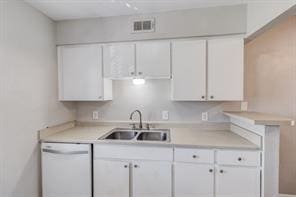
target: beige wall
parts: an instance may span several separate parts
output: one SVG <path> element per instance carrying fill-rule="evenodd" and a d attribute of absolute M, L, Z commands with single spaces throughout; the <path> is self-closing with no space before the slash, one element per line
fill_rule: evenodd
<path fill-rule="evenodd" d="M 246 45 L 245 49 L 246 85 L 245 93 L 246 99 L 249 103 L 250 110 L 279 114 L 296 119 L 296 15 L 290 18 L 277 25 Z M 280 189 L 281 193 L 296 194 L 296 127 L 291 127 L 287 126 L 281 128 L 280 171 Z"/>
<path fill-rule="evenodd" d="M 0 197 L 40 197 L 39 148 L 37 138 L 37 130 L 52 125 L 75 119 L 75 107 L 70 104 L 65 105 L 57 101 L 57 70 L 55 40 L 55 26 L 53 22 L 39 12 L 29 6 L 22 1 L 16 0 L 0 1 Z"/>

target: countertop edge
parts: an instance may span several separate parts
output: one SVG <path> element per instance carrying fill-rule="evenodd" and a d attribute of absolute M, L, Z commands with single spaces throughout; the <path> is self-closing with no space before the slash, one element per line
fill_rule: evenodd
<path fill-rule="evenodd" d="M 259 125 L 274 126 L 293 125 L 294 120 L 284 117 L 274 115 L 265 113 L 248 111 L 224 111 L 223 113 L 227 116 L 231 118 L 236 118 L 244 121 L 254 125 Z"/>
<path fill-rule="evenodd" d="M 186 148 L 209 149 L 213 149 L 234 150 L 242 150 L 257 151 L 261 151 L 261 148 L 259 147 L 234 146 L 224 146 L 206 145 L 202 145 L 184 144 L 164 143 L 140 143 L 120 142 L 105 142 L 93 141 L 73 140 L 66 140 L 68 141 L 62 140 L 41 140 L 41 143 L 61 143 L 80 144 L 91 144 L 95 145 L 100 144 L 112 145 L 141 146 L 146 146 L 163 147 L 182 148 Z"/>

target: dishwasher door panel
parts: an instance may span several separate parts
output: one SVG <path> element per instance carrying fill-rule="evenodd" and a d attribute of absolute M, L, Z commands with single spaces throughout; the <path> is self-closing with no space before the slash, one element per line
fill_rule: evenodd
<path fill-rule="evenodd" d="M 43 197 L 91 197 L 92 193 L 92 187 L 91 164 L 91 146 L 84 144 L 65 144 L 43 143 L 41 151 L 42 151 L 42 189 Z"/>

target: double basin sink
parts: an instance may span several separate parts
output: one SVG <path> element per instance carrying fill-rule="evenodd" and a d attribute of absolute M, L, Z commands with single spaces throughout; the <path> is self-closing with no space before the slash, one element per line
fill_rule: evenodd
<path fill-rule="evenodd" d="M 168 129 L 148 129 L 150 130 L 144 129 L 137 129 L 119 128 L 115 128 L 108 133 L 104 136 L 99 139 L 102 140 L 115 140 L 134 141 L 148 141 L 169 142 L 170 140 L 170 130 Z"/>

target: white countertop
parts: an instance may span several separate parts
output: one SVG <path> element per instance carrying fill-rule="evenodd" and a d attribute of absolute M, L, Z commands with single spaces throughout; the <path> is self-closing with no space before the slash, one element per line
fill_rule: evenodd
<path fill-rule="evenodd" d="M 257 112 L 240 111 L 236 111 L 230 112 L 232 111 L 227 111 L 223 113 L 231 118 L 234 118 L 242 120 L 250 123 L 256 125 L 279 125 L 277 126 L 284 125 L 292 125 L 294 121 L 291 119 L 285 117 L 269 114 Z"/>
<path fill-rule="evenodd" d="M 41 139 L 42 141 L 49 142 L 76 143 L 121 143 L 135 145 L 133 144 L 142 145 L 168 145 L 172 146 L 193 147 L 210 148 L 245 149 L 259 149 L 259 147 L 251 142 L 240 136 L 228 130 L 205 130 L 198 128 L 170 128 L 170 142 L 153 142 L 119 141 L 112 141 L 108 140 L 108 142 L 101 140 L 97 139 L 101 137 L 112 130 L 115 126 L 75 126 L 75 127 L 50 135 Z"/>
<path fill-rule="evenodd" d="M 62 131 L 41 139 L 42 141 L 53 142 L 58 142 L 77 143 L 95 143 L 97 140 L 99 138 L 113 129 L 115 127 L 107 126 L 75 126 L 75 127 Z"/>
<path fill-rule="evenodd" d="M 183 129 L 177 128 L 179 129 L 171 129 L 171 143 L 177 146 L 197 146 L 201 147 L 222 148 L 232 148 L 253 149 L 258 149 L 259 147 L 251 142 L 240 136 L 234 133 L 229 130 L 199 130 L 183 128 Z"/>

